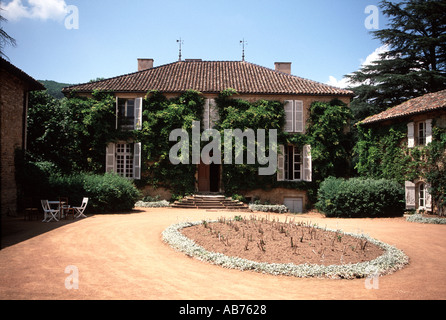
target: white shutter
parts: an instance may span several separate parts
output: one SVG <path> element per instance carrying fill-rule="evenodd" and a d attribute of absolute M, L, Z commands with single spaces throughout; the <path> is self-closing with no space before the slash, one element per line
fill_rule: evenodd
<path fill-rule="evenodd" d="M 309 145 L 305 145 L 303 148 L 303 168 L 304 166 L 303 173 L 303 180 L 306 181 L 311 182 L 312 180 L 312 163 L 311 150 L 311 146 Z"/>
<path fill-rule="evenodd" d="M 415 184 L 409 181 L 405 181 L 405 193 L 406 209 L 415 209 L 416 207 L 416 195 Z"/>
<path fill-rule="evenodd" d="M 283 145 L 279 145 L 279 152 L 277 155 L 278 162 L 277 167 L 278 167 L 277 172 L 277 181 L 284 181 L 284 168 L 285 164 L 284 163 L 285 153 L 285 149 Z"/>
<path fill-rule="evenodd" d="M 415 144 L 414 135 L 414 124 L 415 123 L 411 122 L 407 124 L 408 134 L 408 148 L 413 148 Z"/>
<path fill-rule="evenodd" d="M 209 99 L 206 99 L 203 108 L 203 129 L 206 130 L 210 128 L 210 103 Z"/>
<path fill-rule="evenodd" d="M 291 100 L 286 100 L 285 103 L 284 107 L 285 113 L 285 124 L 284 131 L 287 132 L 292 132 L 294 131 L 293 122 L 293 101 Z"/>
<path fill-rule="evenodd" d="M 294 132 L 303 132 L 303 101 L 296 100 L 295 102 L 294 100 Z"/>
<path fill-rule="evenodd" d="M 218 108 L 216 104 L 215 99 L 210 99 L 209 102 L 209 126 L 211 129 L 214 128 L 216 122 L 218 122 L 219 118 Z"/>
<path fill-rule="evenodd" d="M 134 152 L 133 156 L 134 164 L 133 169 L 134 167 L 133 174 L 133 178 L 136 179 L 141 179 L 141 144 L 140 142 L 138 143 L 134 143 Z"/>
<path fill-rule="evenodd" d="M 141 98 L 137 98 L 135 99 L 135 103 L 134 118 L 135 116 L 134 123 L 134 129 L 137 130 L 141 130 L 142 128 L 142 107 L 143 99 Z"/>
<path fill-rule="evenodd" d="M 429 119 L 425 121 L 426 137 L 426 142 L 425 140 L 426 145 L 432 142 L 432 119 Z"/>
<path fill-rule="evenodd" d="M 426 210 L 431 211 L 432 211 L 432 198 L 430 193 L 429 192 L 430 186 L 429 184 L 425 184 L 425 206 Z"/>
<path fill-rule="evenodd" d="M 109 143 L 106 148 L 106 172 L 111 172 L 111 173 L 115 172 L 115 152 L 116 144 L 114 143 Z"/>

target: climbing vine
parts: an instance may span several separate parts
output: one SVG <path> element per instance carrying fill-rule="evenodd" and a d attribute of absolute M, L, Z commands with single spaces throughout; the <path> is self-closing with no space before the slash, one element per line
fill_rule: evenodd
<path fill-rule="evenodd" d="M 404 124 L 395 124 L 387 127 L 371 128 L 365 128 L 362 126 L 358 126 L 358 141 L 355 147 L 354 151 L 357 158 L 356 169 L 361 176 L 372 178 L 382 178 L 396 180 L 402 185 L 407 181 L 423 180 L 428 183 L 430 187 L 429 191 L 432 197 L 433 207 L 438 213 L 442 213 L 446 205 L 446 169 L 444 164 L 446 163 L 446 128 L 439 128 L 433 121 L 432 138 L 432 142 L 425 146 L 420 146 L 408 148 L 406 139 L 407 135 L 407 126 Z"/>

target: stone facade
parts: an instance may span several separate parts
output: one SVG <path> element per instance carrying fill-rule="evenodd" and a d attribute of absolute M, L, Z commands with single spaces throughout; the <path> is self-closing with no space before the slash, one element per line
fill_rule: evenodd
<path fill-rule="evenodd" d="M 28 96 L 28 92 L 32 90 L 41 90 L 45 87 L 0 57 L 0 138 L 0 152 L 1 160 L 0 169 L 1 173 L 0 184 L 1 214 L 15 214 L 17 210 L 17 186 L 15 176 L 16 171 L 15 164 L 15 157 L 16 151 L 26 149 L 26 117 Z"/>

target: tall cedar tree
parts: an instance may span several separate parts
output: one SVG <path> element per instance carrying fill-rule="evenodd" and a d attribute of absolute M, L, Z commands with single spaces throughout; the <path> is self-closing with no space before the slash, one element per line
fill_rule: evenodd
<path fill-rule="evenodd" d="M 352 83 L 360 83 L 350 88 L 355 92 L 356 96 L 351 105 L 352 110 L 356 120 L 361 120 L 368 116 L 378 113 L 408 100 L 430 92 L 435 92 L 446 88 L 446 0 L 410 0 L 393 3 L 385 0 L 380 3 L 383 14 L 389 17 L 388 28 L 371 32 L 375 38 L 381 40 L 388 50 L 380 55 L 380 59 L 347 76 Z"/>

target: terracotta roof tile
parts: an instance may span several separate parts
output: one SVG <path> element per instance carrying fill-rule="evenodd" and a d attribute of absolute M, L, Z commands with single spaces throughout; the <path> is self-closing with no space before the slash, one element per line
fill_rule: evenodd
<path fill-rule="evenodd" d="M 206 93 L 217 93 L 229 88 L 235 89 L 238 93 L 253 94 L 289 94 L 353 96 L 353 92 L 280 72 L 245 61 L 180 61 L 133 73 L 99 81 L 72 86 L 64 88 L 62 92 L 67 93 L 75 90 L 79 92 L 90 92 L 97 89 L 118 92 L 146 92 L 150 90 L 157 90 L 162 92 L 175 93 L 191 89 Z"/>
<path fill-rule="evenodd" d="M 434 93 L 430 93 L 407 101 L 401 104 L 394 107 L 388 109 L 378 114 L 369 117 L 360 122 L 363 124 L 368 124 L 388 120 L 412 115 L 432 111 L 439 109 L 446 108 L 446 90 L 444 90 Z"/>

